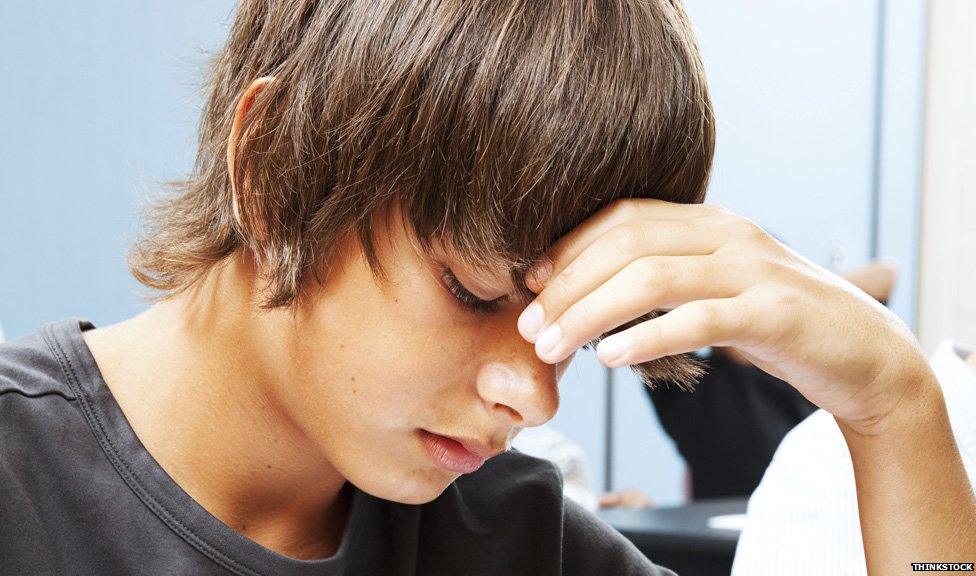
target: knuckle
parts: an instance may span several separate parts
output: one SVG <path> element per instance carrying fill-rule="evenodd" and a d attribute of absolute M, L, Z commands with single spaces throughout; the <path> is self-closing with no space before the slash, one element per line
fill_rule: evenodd
<path fill-rule="evenodd" d="M 572 262 L 564 267 L 557 276 L 557 279 L 564 284 L 572 283 L 578 275 L 579 271 L 579 264 L 576 262 Z"/>
<path fill-rule="evenodd" d="M 765 242 L 768 237 L 768 233 L 753 221 L 748 218 L 739 216 L 738 219 L 738 226 L 741 237 L 747 240 L 755 242 Z"/>
<path fill-rule="evenodd" d="M 777 251 L 771 250 L 757 249 L 756 245 L 747 245 L 743 243 L 732 243 L 721 248 L 717 253 L 720 257 L 720 264 L 726 273 L 730 273 L 747 275 L 754 282 L 760 279 L 776 278 L 780 277 L 790 269 L 789 263 L 785 261 Z"/>
<path fill-rule="evenodd" d="M 565 339 L 574 343 L 580 338 L 585 327 L 594 317 L 594 306 L 586 298 L 570 307 L 559 320 L 559 325 Z"/>
<path fill-rule="evenodd" d="M 738 214 L 731 213 L 719 215 L 720 221 L 719 227 L 728 237 L 747 241 L 751 242 L 765 238 L 769 235 L 761 227 L 750 219 Z"/>
<path fill-rule="evenodd" d="M 702 303 L 695 308 L 696 322 L 702 329 L 708 332 L 713 331 L 719 323 L 718 313 L 714 306 L 704 303 Z"/>
<path fill-rule="evenodd" d="M 713 227 L 716 233 L 721 235 L 726 238 L 736 238 L 740 230 L 742 217 L 736 214 L 729 213 L 719 214 L 713 217 Z"/>
<path fill-rule="evenodd" d="M 722 307 L 716 304 L 708 303 L 702 303 L 698 309 L 698 323 L 705 332 L 719 334 L 728 333 L 737 330 L 732 315 Z"/>
<path fill-rule="evenodd" d="M 703 208 L 708 215 L 715 216 L 727 216 L 733 214 L 729 209 L 721 205 L 717 204 L 704 204 Z"/>
<path fill-rule="evenodd" d="M 668 340 L 665 330 L 661 322 L 649 321 L 651 322 L 645 322 L 641 325 L 645 332 L 645 338 L 648 349 L 654 349 L 655 347 L 659 347 Z"/>
<path fill-rule="evenodd" d="M 573 275 L 575 273 L 568 268 L 561 272 L 558 276 L 551 281 L 546 290 L 549 302 L 559 305 L 565 302 L 571 297 L 572 293 Z"/>
<path fill-rule="evenodd" d="M 757 270 L 757 266 L 763 266 L 762 255 L 758 255 L 753 251 L 743 250 L 737 247 L 732 247 L 719 251 L 718 264 L 724 273 L 731 274 L 743 274 L 754 275 Z"/>
<path fill-rule="evenodd" d="M 795 309 L 801 305 L 802 297 L 796 290 L 790 289 L 786 289 L 784 290 L 779 290 L 773 297 L 772 305 L 783 310 L 790 310 Z"/>
<path fill-rule="evenodd" d="M 616 221 L 626 221 L 636 219 L 638 215 L 639 209 L 638 200 L 631 198 L 616 199 L 608 206 L 610 214 Z"/>
<path fill-rule="evenodd" d="M 645 257 L 634 261 L 632 271 L 635 277 L 635 282 L 646 290 L 651 290 L 656 292 L 665 291 L 674 283 L 674 272 L 671 266 L 666 263 L 650 257 Z"/>
<path fill-rule="evenodd" d="M 641 243 L 639 227 L 632 224 L 625 224 L 614 227 L 608 234 L 609 248 L 617 253 L 626 254 L 632 254 L 637 250 Z"/>
<path fill-rule="evenodd" d="M 762 277 L 769 277 L 778 276 L 781 272 L 781 264 L 776 258 L 764 253 L 759 253 L 751 259 L 751 266 L 755 274 Z"/>

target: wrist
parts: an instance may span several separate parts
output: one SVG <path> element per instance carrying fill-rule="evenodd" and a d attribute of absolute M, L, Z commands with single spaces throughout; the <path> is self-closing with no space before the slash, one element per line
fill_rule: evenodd
<path fill-rule="evenodd" d="M 909 365 L 900 362 L 883 371 L 868 388 L 873 392 L 869 409 L 865 410 L 856 417 L 835 419 L 848 442 L 864 439 L 890 437 L 916 433 L 933 421 L 931 416 L 946 412 L 945 403 L 939 383 L 927 362 L 923 358 Z"/>

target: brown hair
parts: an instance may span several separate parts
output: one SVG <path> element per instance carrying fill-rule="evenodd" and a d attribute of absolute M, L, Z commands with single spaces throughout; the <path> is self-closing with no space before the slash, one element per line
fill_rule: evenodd
<path fill-rule="evenodd" d="M 355 232 L 375 273 L 383 274 L 375 251 L 374 219 L 396 204 L 425 250 L 438 239 L 475 266 L 505 265 L 521 273 L 555 240 L 598 209 L 619 198 L 647 197 L 687 203 L 703 201 L 714 148 L 713 114 L 701 61 L 687 17 L 677 0 L 496 0 L 441 2 L 430 0 L 241 0 L 226 45 L 213 60 L 194 170 L 173 195 L 150 207 L 147 229 L 130 254 L 130 267 L 141 283 L 170 295 L 191 286 L 214 264 L 239 250 L 250 250 L 268 283 L 269 307 L 293 304 L 305 279 L 326 277 L 341 236 Z M 250 83 L 263 75 L 276 78 L 254 98 L 235 156 L 235 174 L 228 174 L 227 145 L 237 103 Z M 234 218 L 231 178 L 238 186 L 241 219 Z"/>

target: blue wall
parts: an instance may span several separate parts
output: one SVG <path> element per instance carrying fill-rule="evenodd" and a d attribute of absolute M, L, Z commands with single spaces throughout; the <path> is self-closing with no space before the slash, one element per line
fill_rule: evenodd
<path fill-rule="evenodd" d="M 137 230 L 137 211 L 147 194 L 160 190 L 157 182 L 180 177 L 192 166 L 200 101 L 195 92 L 205 48 L 215 48 L 225 35 L 232 2 L 171 1 L 154 3 L 117 1 L 49 2 L 6 0 L 0 3 L 0 76 L 4 83 L 0 98 L 0 240 L 0 320 L 9 339 L 33 330 L 45 322 L 68 316 L 85 316 L 100 324 L 117 322 L 144 307 L 125 265 L 126 238 Z"/>

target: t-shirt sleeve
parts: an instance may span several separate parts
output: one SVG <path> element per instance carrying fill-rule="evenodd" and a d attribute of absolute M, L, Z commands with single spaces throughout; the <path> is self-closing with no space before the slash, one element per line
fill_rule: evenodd
<path fill-rule="evenodd" d="M 603 574 L 610 574 L 624 576 L 677 576 L 672 571 L 654 564 L 649 560 L 629 541 L 609 525 L 571 500 L 567 499 L 564 502 L 563 574 L 567 576 Z"/>

